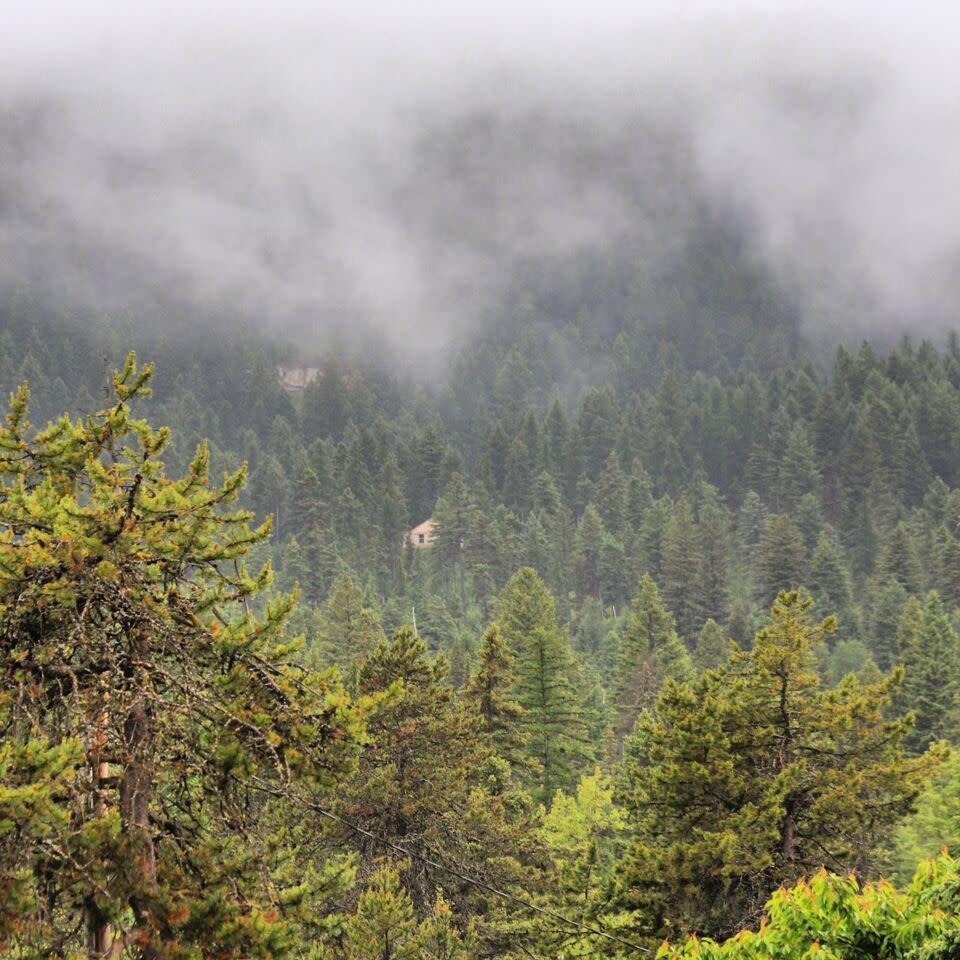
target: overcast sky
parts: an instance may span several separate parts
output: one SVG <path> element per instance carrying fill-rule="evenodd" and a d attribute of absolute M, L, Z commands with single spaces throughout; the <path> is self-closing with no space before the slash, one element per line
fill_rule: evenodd
<path fill-rule="evenodd" d="M 748 218 L 754 252 L 797 295 L 807 323 L 935 331 L 954 321 L 960 256 L 960 19 L 949 4 L 738 2 L 611 3 L 180 3 L 6 1 L 0 19 L 0 279 L 42 289 L 64 310 L 137 310 L 147 298 L 173 291 L 200 311 L 239 312 L 281 329 L 373 328 L 403 340 L 426 330 L 438 340 L 478 320 L 495 303 L 505 276 L 527 257 L 598 248 L 645 221 L 651 261 L 682 239 L 691 224 L 680 193 L 668 203 L 636 119 L 683 139 L 684 177 Z M 489 143 L 461 126 L 480 115 L 507 117 Z M 548 131 L 525 138 L 530 115 L 546 116 Z M 462 140 L 470 156 L 448 161 Z"/>

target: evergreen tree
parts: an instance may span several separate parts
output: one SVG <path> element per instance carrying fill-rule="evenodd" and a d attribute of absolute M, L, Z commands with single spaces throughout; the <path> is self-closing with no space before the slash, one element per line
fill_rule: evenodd
<path fill-rule="evenodd" d="M 663 605 L 656 583 L 645 573 L 639 587 L 638 595 L 632 602 L 622 637 L 613 685 L 614 702 L 616 706 L 615 734 L 618 745 L 631 730 L 638 716 L 644 709 L 652 705 L 666 676 L 684 681 L 692 675 L 692 665 L 685 647 L 676 633 L 673 617 Z"/>
<path fill-rule="evenodd" d="M 359 667 L 359 689 L 366 695 L 385 696 L 385 702 L 367 726 L 373 746 L 361 756 L 357 772 L 339 793 L 336 810 L 350 821 L 398 845 L 427 850 L 443 850 L 445 861 L 457 863 L 461 871 L 496 884 L 509 883 L 519 868 L 517 860 L 524 855 L 524 829 L 503 798 L 488 789 L 491 755 L 477 716 L 456 698 L 447 681 L 448 669 L 445 657 L 428 658 L 425 643 L 408 627 L 402 627 L 390 641 L 382 642 Z M 475 908 L 477 890 L 457 883 L 455 878 L 420 861 L 394 861 L 401 883 L 419 917 L 431 914 L 440 891 L 460 916 L 468 917 Z M 325 842 L 337 849 L 354 849 L 359 857 L 359 873 L 364 879 L 378 869 L 383 848 L 353 831 L 334 828 Z"/>
<path fill-rule="evenodd" d="M 905 746 L 915 753 L 921 753 L 931 743 L 941 739 L 953 739 L 958 729 L 960 699 L 960 651 L 957 638 L 938 594 L 931 590 L 922 606 L 915 600 L 904 608 L 900 634 L 901 655 L 904 666 L 904 677 L 900 701 L 902 708 L 912 710 L 916 723 L 905 739 Z"/>
<path fill-rule="evenodd" d="M 738 550 L 741 560 L 747 562 L 751 561 L 758 549 L 766 526 L 768 515 L 766 508 L 758 494 L 752 490 L 748 490 L 741 505 L 737 524 L 736 537 Z"/>
<path fill-rule="evenodd" d="M 672 501 L 667 497 L 653 501 L 645 512 L 637 540 L 639 559 L 641 566 L 640 573 L 646 571 L 655 579 L 659 579 L 662 573 L 663 543 L 665 531 L 672 515 Z"/>
<path fill-rule="evenodd" d="M 577 431 L 583 454 L 585 468 L 588 476 L 594 477 L 600 472 L 607 457 L 615 444 L 619 423 L 619 413 L 611 386 L 605 385 L 598 387 L 592 387 L 585 391 L 578 410 Z"/>
<path fill-rule="evenodd" d="M 629 490 L 627 478 L 622 468 L 619 456 L 616 450 L 612 450 L 606 460 L 602 471 L 597 479 L 593 493 L 598 511 L 606 529 L 616 537 L 622 537 L 626 531 L 629 501 Z"/>
<path fill-rule="evenodd" d="M 708 619 L 704 624 L 697 641 L 696 647 L 693 654 L 693 663 L 697 671 L 701 672 L 724 665 L 729 659 L 729 641 L 725 638 L 722 628 L 712 619 Z"/>
<path fill-rule="evenodd" d="M 401 885 L 397 871 L 386 863 L 372 875 L 358 901 L 355 912 L 347 920 L 344 930 L 343 960 L 422 960 L 418 942 L 418 927 L 410 897 Z"/>
<path fill-rule="evenodd" d="M 599 771 L 581 778 L 573 795 L 558 791 L 543 816 L 541 837 L 552 862 L 550 877 L 551 908 L 564 915 L 574 917 L 594 917 L 603 905 L 603 897 L 613 869 L 624 824 L 622 815 L 613 800 L 613 788 Z M 606 944 L 599 938 L 578 933 L 572 936 L 569 929 L 558 930 L 555 922 L 537 923 L 536 949 L 558 956 L 575 957 L 595 957 L 603 953 Z"/>
<path fill-rule="evenodd" d="M 577 770 L 590 760 L 592 751 L 588 741 L 586 719 L 578 685 L 582 680 L 565 636 L 557 624 L 553 599 L 543 582 L 531 568 L 521 568 L 506 585 L 500 595 L 497 618 L 509 649 L 515 658 L 516 681 L 514 695 L 524 711 L 524 723 L 532 757 L 540 763 L 542 770 L 537 786 L 540 797 L 550 797 L 558 787 L 569 786 Z"/>
<path fill-rule="evenodd" d="M 347 917 L 337 946 L 326 955 L 331 960 L 469 960 L 475 949 L 469 930 L 465 938 L 453 923 L 450 905 L 439 895 L 430 914 L 418 923 L 410 897 L 401 884 L 398 871 L 386 862 L 372 875 L 359 899 L 354 913 Z"/>
<path fill-rule="evenodd" d="M 577 529 L 574 544 L 575 584 L 577 593 L 580 598 L 595 597 L 599 600 L 603 599 L 602 555 L 606 532 L 602 519 L 594 506 L 590 503 L 584 512 Z"/>
<path fill-rule="evenodd" d="M 279 954 L 292 948 L 295 916 L 310 907 L 319 876 L 285 884 L 276 839 L 267 830 L 269 820 L 292 815 L 300 799 L 336 786 L 351 769 L 362 738 L 361 715 L 331 674 L 313 675 L 289 661 L 298 646 L 281 635 L 294 600 L 278 597 L 256 617 L 244 604 L 271 581 L 269 566 L 252 576 L 244 568 L 243 555 L 269 537 L 269 524 L 250 529 L 251 513 L 232 509 L 244 481 L 242 470 L 211 487 L 208 449 L 201 444 L 184 478 L 169 480 L 159 459 L 170 434 L 133 417 L 132 405 L 148 392 L 152 367 L 137 368 L 133 354 L 113 379 L 114 400 L 107 409 L 74 422 L 65 416 L 37 434 L 28 431 L 26 386 L 18 390 L 0 437 L 0 522 L 6 532 L 0 540 L 0 645 L 5 691 L 0 701 L 0 817 L 4 826 L 0 855 L 0 942 L 9 956 L 106 956 L 122 943 L 134 944 L 141 960 L 200 954 L 214 942 L 225 959 Z M 270 796 L 270 818 L 258 816 Z"/>
<path fill-rule="evenodd" d="M 879 573 L 883 576 L 897 580 L 910 594 L 918 594 L 923 588 L 923 573 L 916 546 L 907 523 L 900 522 L 893 530 L 885 542 L 879 561 Z"/>
<path fill-rule="evenodd" d="M 700 573 L 702 562 L 699 538 L 689 501 L 682 497 L 676 502 L 672 515 L 664 533 L 662 546 L 661 579 L 665 601 L 673 612 L 680 635 L 691 645 L 704 619 L 704 607 Z"/>
<path fill-rule="evenodd" d="M 780 591 L 795 588 L 804 580 L 807 557 L 801 533 L 788 515 L 778 514 L 770 517 L 766 523 L 756 564 L 757 598 L 759 603 L 769 603 Z"/>
<path fill-rule="evenodd" d="M 307 661 L 318 668 L 337 664 L 346 675 L 385 638 L 378 618 L 372 609 L 365 607 L 362 592 L 354 579 L 348 574 L 340 574 L 334 581 L 327 600 L 319 612 L 311 646 L 306 652 Z"/>
<path fill-rule="evenodd" d="M 730 518 L 728 510 L 719 499 L 714 489 L 710 488 L 710 494 L 700 506 L 698 528 L 700 561 L 699 570 L 699 592 L 703 616 L 722 622 L 726 619 L 729 606 L 729 593 L 728 584 L 731 560 L 730 539 Z"/>
<path fill-rule="evenodd" d="M 566 416 L 558 399 L 554 399 L 546 416 L 543 429 L 545 453 L 545 460 L 547 468 L 555 479 L 566 476 L 568 448 L 569 426 Z"/>
<path fill-rule="evenodd" d="M 396 456 L 391 451 L 384 460 L 378 472 L 375 497 L 377 508 L 376 524 L 379 568 L 381 588 L 386 592 L 401 585 L 403 567 L 402 558 L 404 536 L 409 524 L 406 499 L 403 489 L 403 479 Z"/>
<path fill-rule="evenodd" d="M 960 605 L 960 539 L 951 530 L 947 524 L 942 524 L 936 529 L 933 556 L 933 566 L 938 591 L 949 605 L 955 607 Z"/>
<path fill-rule="evenodd" d="M 858 625 L 853 603 L 853 590 L 848 569 L 832 528 L 828 528 L 820 537 L 812 557 L 809 578 L 809 585 L 821 608 L 836 614 L 841 635 L 845 637 L 856 635 Z"/>
<path fill-rule="evenodd" d="M 513 671 L 514 660 L 507 649 L 506 643 L 498 626 L 494 622 L 485 632 L 481 640 L 476 667 L 464 692 L 465 699 L 479 718 L 481 729 L 493 751 L 513 768 L 529 767 L 526 751 L 528 741 L 523 730 L 524 711 L 512 696 L 516 680 Z"/>
<path fill-rule="evenodd" d="M 898 636 L 899 626 L 908 598 L 906 589 L 896 580 L 882 580 L 872 579 L 867 583 L 866 598 L 864 605 L 864 635 L 872 656 L 881 670 L 888 671 L 901 661 L 901 654 Z"/>
<path fill-rule="evenodd" d="M 954 752 L 926 785 L 918 800 L 916 809 L 897 829 L 891 851 L 890 859 L 896 879 L 908 883 L 920 861 L 936 854 L 945 847 L 954 854 L 960 847 L 960 759 Z"/>
<path fill-rule="evenodd" d="M 910 725 L 904 718 L 886 718 L 897 676 L 864 686 L 850 675 L 834 690 L 822 690 L 815 666 L 815 649 L 833 628 L 833 618 L 812 625 L 807 612 L 811 602 L 794 593 L 781 593 L 751 652 L 735 651 L 729 666 L 686 684 L 668 683 L 651 714 L 641 720 L 627 764 L 627 801 L 635 838 L 618 871 L 619 903 L 635 911 L 640 930 L 697 930 L 713 936 L 726 935 L 757 919 L 769 894 L 779 886 L 817 870 L 827 857 L 834 869 L 873 873 L 877 848 L 893 824 L 908 810 L 937 758 L 904 759 L 899 744 Z"/>
<path fill-rule="evenodd" d="M 819 479 L 814 449 L 805 427 L 802 423 L 796 423 L 790 429 L 785 441 L 778 471 L 778 509 L 784 512 L 790 512 L 796 509 L 804 495 L 817 494 Z"/>
<path fill-rule="evenodd" d="M 539 474 L 535 481 L 534 488 L 534 508 L 539 514 L 551 517 L 556 515 L 563 505 L 561 494 L 553 475 L 545 471 Z"/>

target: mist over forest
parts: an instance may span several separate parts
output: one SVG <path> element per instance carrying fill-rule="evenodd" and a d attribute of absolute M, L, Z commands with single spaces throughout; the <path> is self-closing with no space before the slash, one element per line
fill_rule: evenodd
<path fill-rule="evenodd" d="M 43 6 L 15 8 L 3 68 L 2 262 L 5 280 L 65 315 L 127 314 L 171 326 L 245 323 L 276 336 L 324 342 L 388 336 L 392 344 L 443 345 L 532 309 L 555 327 L 588 313 L 603 335 L 628 320 L 662 318 L 661 292 L 687 271 L 691 247 L 712 229 L 724 257 L 750 263 L 816 334 L 896 340 L 902 333 L 944 335 L 956 296 L 956 105 L 949 91 L 951 16 L 942 10 L 901 17 L 893 8 L 861 15 L 857 6 L 679 7 L 633 15 L 604 3 L 594 12 L 492 6 L 486 11 L 316 9 L 282 2 L 273 14 L 242 6 L 229 18 L 209 6 L 190 11 L 147 6 L 136 17 L 107 2 L 86 11 L 53 17 Z"/>
<path fill-rule="evenodd" d="M 960 235 L 957 15 L 943 5 L 686 0 L 673 4 L 350 4 L 14 2 L 0 14 L 0 390 L 9 400 L 0 443 L 0 956 L 22 960 L 481 960 L 851 958 L 950 960 L 960 955 Z"/>

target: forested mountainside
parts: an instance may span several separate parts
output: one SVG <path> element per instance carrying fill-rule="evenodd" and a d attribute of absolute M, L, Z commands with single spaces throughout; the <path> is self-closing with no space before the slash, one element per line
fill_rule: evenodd
<path fill-rule="evenodd" d="M 923 858 L 959 841 L 956 761 L 945 752 L 960 723 L 960 352 L 956 343 L 902 342 L 894 348 L 806 345 L 789 310 L 768 324 L 770 290 L 751 268 L 703 255 L 711 280 L 673 291 L 680 305 L 714 290 L 715 337 L 674 322 L 623 317 L 600 337 L 585 322 L 557 328 L 533 314 L 472 336 L 447 356 L 390 367 L 382 357 L 267 341 L 251 329 L 217 341 L 198 333 L 144 333 L 119 322 L 67 323 L 23 298 L 6 303 L 0 345 L 0 387 L 30 382 L 30 429 L 18 400 L 4 438 L 6 485 L 5 540 L 5 670 L 19 685 L 3 704 L 11 731 L 29 715 L 60 717 L 44 735 L 76 736 L 102 688 L 80 645 L 54 638 L 76 620 L 75 591 L 104 603 L 113 582 L 135 603 L 169 605 L 151 672 L 152 716 L 175 708 L 175 728 L 156 727 L 158 811 L 136 828 L 149 842 L 165 901 L 134 889 L 122 842 L 66 829 L 63 778 L 84 762 L 67 740 L 47 739 L 8 759 L 0 805 L 16 828 L 74 851 L 18 853 L 4 870 L 18 892 L 0 912 L 0 941 L 39 957 L 101 869 L 115 870 L 86 925 L 141 937 L 144 956 L 203 956 L 214 941 L 223 956 L 379 957 L 384 942 L 410 958 L 634 956 L 671 937 L 666 956 L 763 956 L 767 939 L 797 958 L 812 944 L 910 941 L 918 956 L 952 956 L 959 922 L 952 860 L 924 866 L 906 893 L 864 884 L 892 874 L 906 884 Z M 271 743 L 328 771 L 292 805 L 294 773 L 269 773 Z M 267 581 L 223 565 L 241 558 L 272 562 L 275 588 L 297 592 L 298 605 L 260 602 Z M 285 717 L 306 710 L 301 726 L 281 728 L 261 669 L 284 661 Z M 133 343 L 158 364 L 153 378 L 131 366 L 110 381 L 120 350 Z M 215 518 L 235 496 L 262 528 L 247 534 Z M 721 939 L 760 922 L 770 917 L 756 940 L 682 946 L 690 932 Z M 279 366 L 317 368 L 304 390 L 284 390 Z M 333 740 L 310 725 L 310 697 L 329 704 Z M 35 436 L 36 429 L 64 411 L 94 419 Z M 44 803 L 25 800 L 15 782 L 23 773 L 44 787 Z M 234 887 L 205 860 L 216 848 L 237 871 Z M 132 405 L 171 435 L 143 433 L 125 412 Z M 176 736 L 212 758 L 201 770 L 175 749 Z M 85 449 L 111 452 L 115 479 L 94 469 Z M 206 478 L 247 469 L 205 500 Z M 226 703 L 224 741 L 203 703 Z M 152 462 L 159 456 L 169 477 L 194 477 L 167 492 Z M 166 861 L 180 843 L 193 879 Z M 121 716 L 103 737 L 131 743 Z M 92 561 L 56 559 L 73 541 Z M 219 611 L 234 599 L 247 605 L 239 621 Z M 202 644 L 226 628 L 211 661 Z M 162 575 L 165 601 L 143 585 Z M 423 544 L 408 531 L 429 520 Z M 87 857 L 70 880 L 67 859 Z M 189 629 L 176 610 L 197 608 Z"/>

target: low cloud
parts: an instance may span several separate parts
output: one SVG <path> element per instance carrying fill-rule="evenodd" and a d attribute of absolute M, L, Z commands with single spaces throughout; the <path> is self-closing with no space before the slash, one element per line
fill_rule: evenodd
<path fill-rule="evenodd" d="M 750 255 L 770 267 L 796 301 L 810 330 L 841 329 L 853 334 L 939 333 L 955 321 L 960 243 L 958 68 L 950 50 L 958 19 L 949 11 L 784 4 L 775 16 L 766 4 L 686 3 L 631 15 L 615 5 L 485 5 L 455 14 L 440 5 L 339 7 L 210 3 L 189 7 L 93 3 L 68 11 L 17 0 L 0 51 L 0 278 L 7 290 L 22 286 L 69 314 L 123 312 L 135 317 L 239 318 L 287 336 L 442 344 L 518 304 L 512 295 L 541 264 L 610 259 L 628 248 L 640 273 L 654 274 L 682 251 L 708 207 L 731 212 L 744 231 Z"/>

